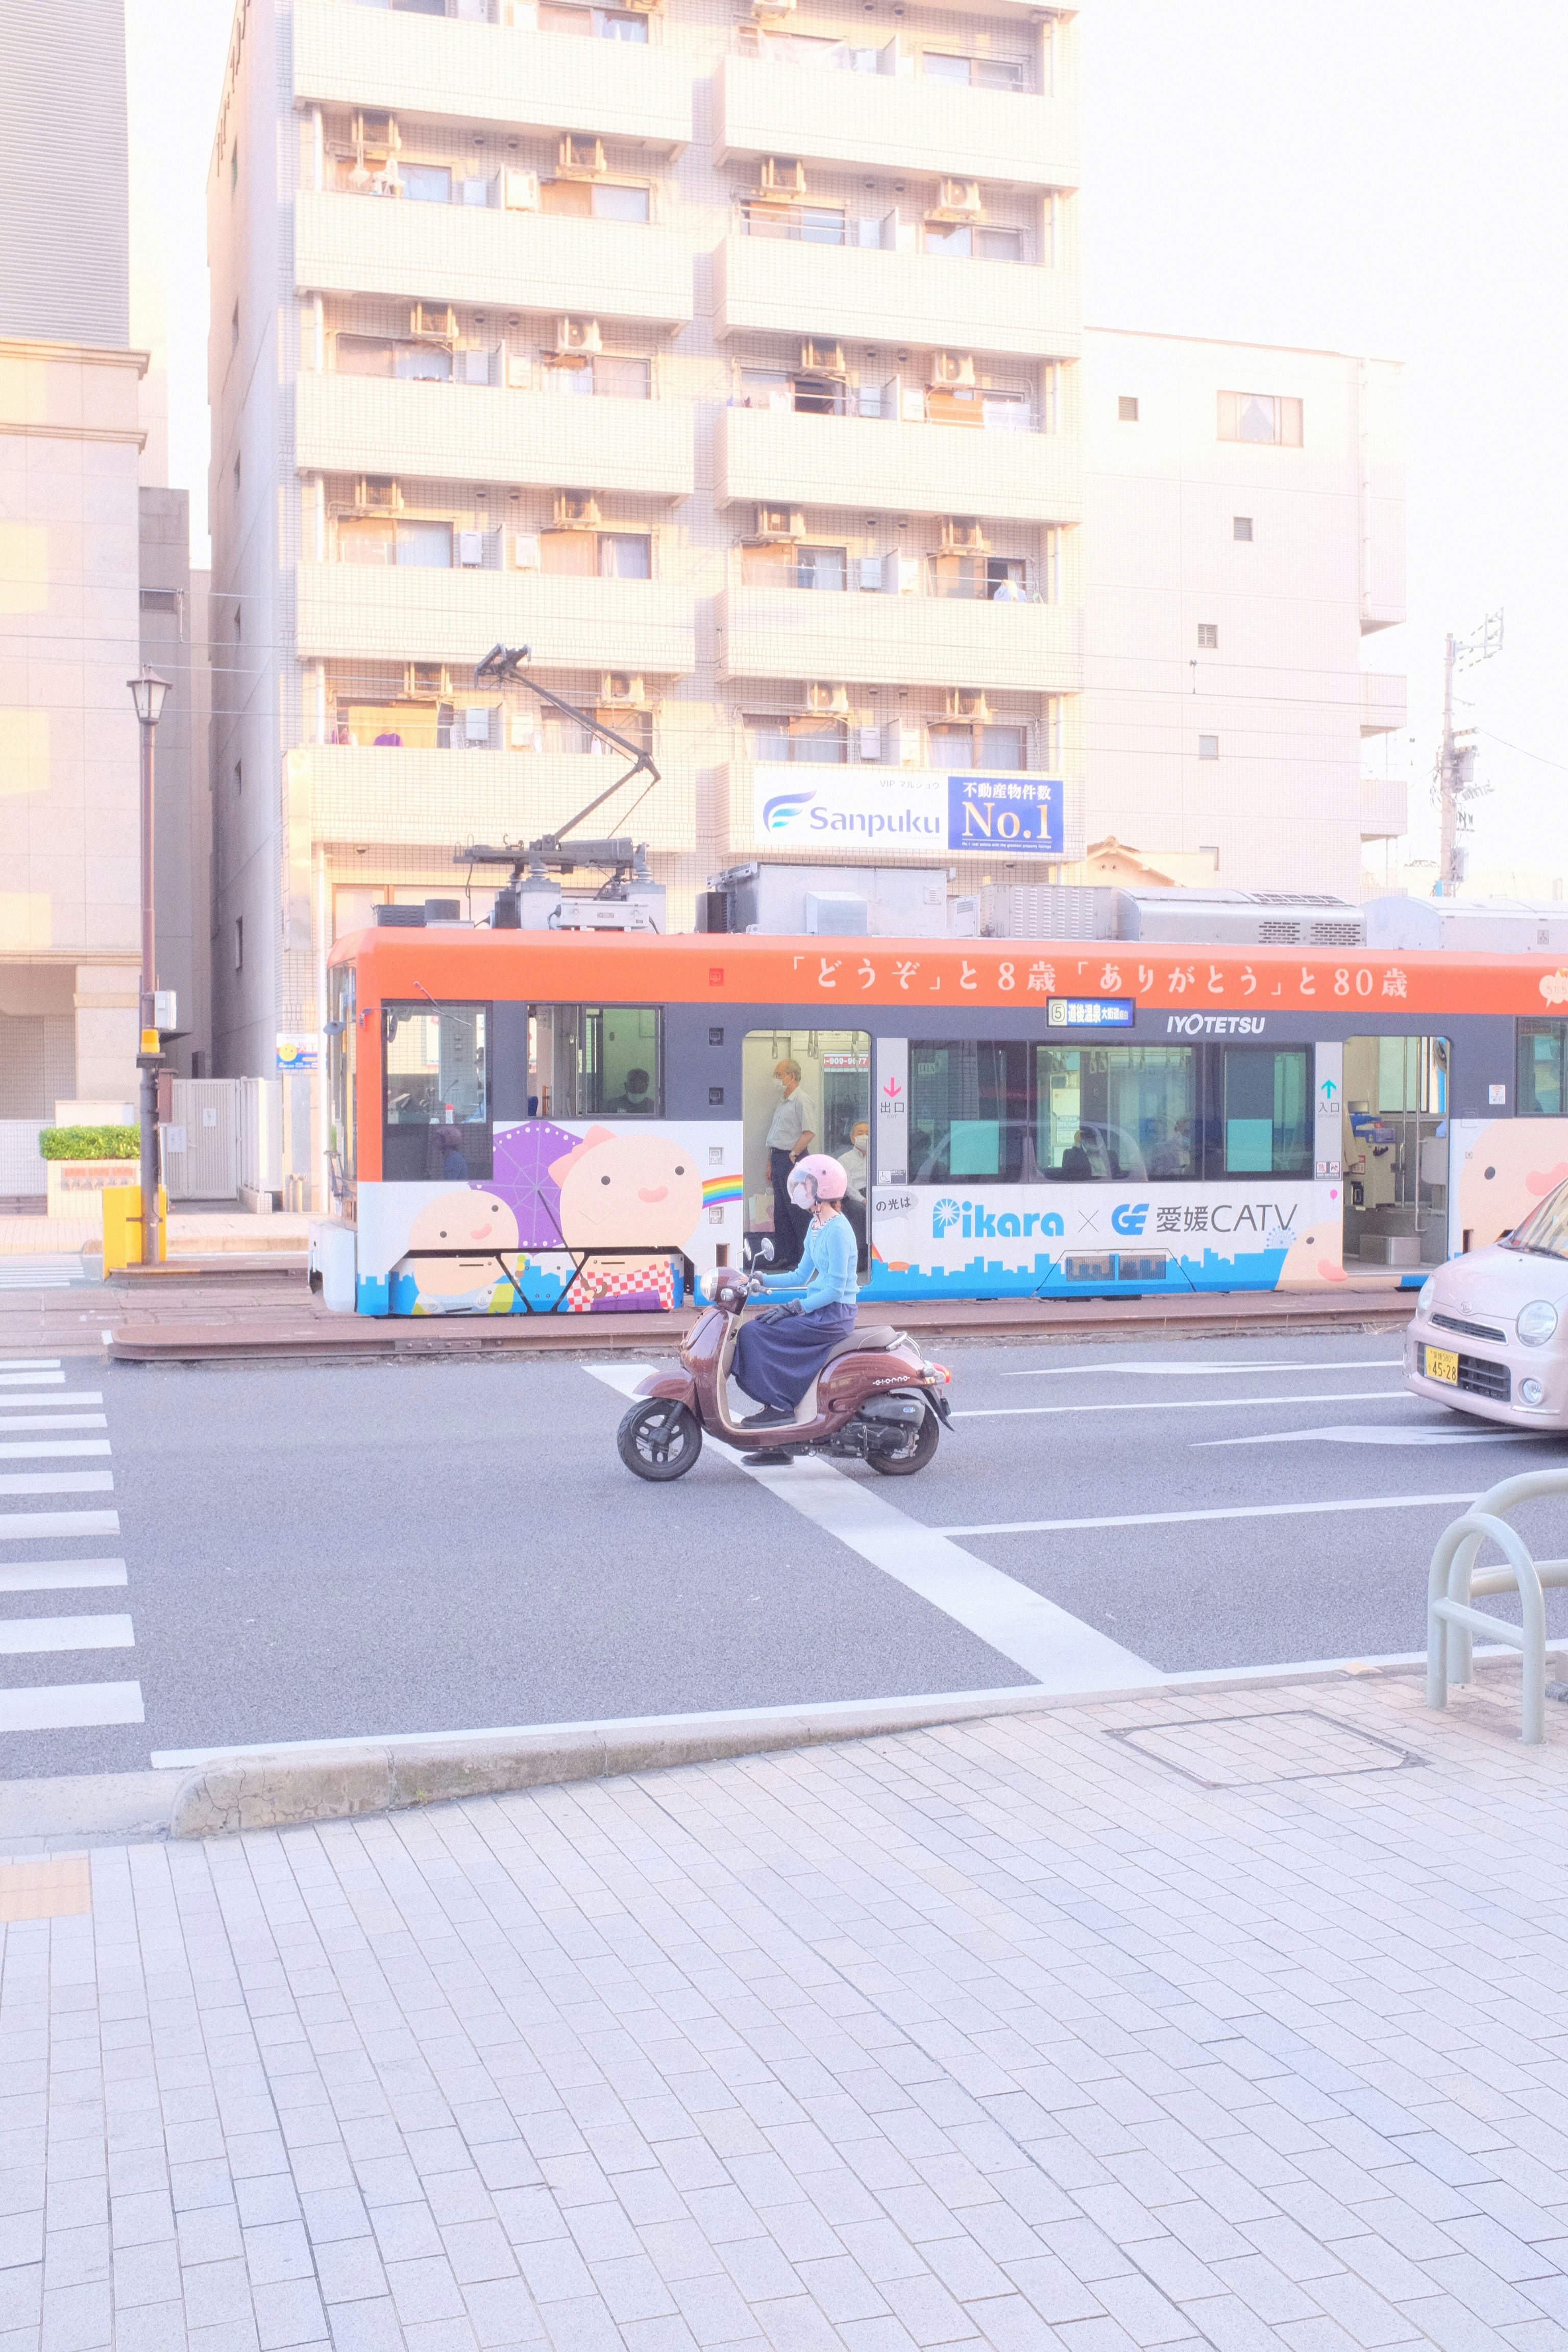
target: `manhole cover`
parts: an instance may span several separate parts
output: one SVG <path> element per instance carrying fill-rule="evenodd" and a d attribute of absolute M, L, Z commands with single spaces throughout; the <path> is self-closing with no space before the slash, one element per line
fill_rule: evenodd
<path fill-rule="evenodd" d="M 1214 1789 L 1397 1769 L 1426 1760 L 1397 1745 L 1313 1710 L 1293 1710 L 1116 1729 L 1110 1735 L 1202 1786 Z"/>

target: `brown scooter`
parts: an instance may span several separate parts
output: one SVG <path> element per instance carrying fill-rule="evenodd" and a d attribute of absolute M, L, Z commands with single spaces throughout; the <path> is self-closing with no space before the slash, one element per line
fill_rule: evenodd
<path fill-rule="evenodd" d="M 749 1430 L 731 1415 L 727 1384 L 747 1303 L 754 1296 L 768 1298 L 761 1285 L 741 1270 L 721 1269 L 713 1286 L 712 1303 L 689 1334 L 681 1349 L 679 1370 L 652 1373 L 642 1381 L 616 1434 L 622 1462 L 640 1478 L 661 1483 L 684 1475 L 697 1461 L 705 1433 L 760 1461 L 786 1462 L 795 1455 L 816 1454 L 866 1461 L 882 1475 L 910 1475 L 925 1467 L 935 1453 L 942 1425 L 950 1423 L 947 1370 L 926 1360 L 910 1336 L 887 1326 L 860 1327 L 834 1345 L 790 1423 Z"/>

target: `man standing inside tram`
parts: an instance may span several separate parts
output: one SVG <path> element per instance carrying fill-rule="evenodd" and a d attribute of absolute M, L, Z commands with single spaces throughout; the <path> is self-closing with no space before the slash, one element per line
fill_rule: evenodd
<path fill-rule="evenodd" d="M 816 1111 L 801 1090 L 801 1068 L 793 1059 L 782 1059 L 774 1066 L 773 1077 L 780 1093 L 765 1139 L 773 1189 L 775 1265 L 781 1268 L 795 1265 L 801 1255 L 810 1213 L 798 1210 L 789 1195 L 789 1180 L 795 1162 L 811 1149 L 815 1131 Z"/>

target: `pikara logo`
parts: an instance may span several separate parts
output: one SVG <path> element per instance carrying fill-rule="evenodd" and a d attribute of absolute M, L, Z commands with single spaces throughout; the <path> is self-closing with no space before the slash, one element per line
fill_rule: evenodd
<path fill-rule="evenodd" d="M 959 1202 L 945 1196 L 933 1204 L 932 1218 L 933 1236 L 939 1237 L 959 1223 L 961 1213 Z"/>
<path fill-rule="evenodd" d="M 932 1237 L 939 1240 L 961 1224 L 961 1239 L 1011 1239 L 1063 1235 L 1065 1231 L 1062 1216 L 1054 1212 L 989 1210 L 982 1202 L 944 1196 L 932 1204 Z"/>
<path fill-rule="evenodd" d="M 763 828 L 772 834 L 784 833 L 790 829 L 795 818 L 802 814 L 816 797 L 813 791 L 773 795 L 764 803 L 763 814 Z"/>
<path fill-rule="evenodd" d="M 1144 1231 L 1149 1204 L 1145 1202 L 1118 1204 L 1111 1212 L 1111 1223 L 1113 1230 L 1120 1234 L 1130 1236 L 1141 1236 Z"/>

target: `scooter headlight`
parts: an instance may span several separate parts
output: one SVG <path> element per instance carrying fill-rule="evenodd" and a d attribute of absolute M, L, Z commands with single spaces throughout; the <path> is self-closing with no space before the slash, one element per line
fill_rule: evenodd
<path fill-rule="evenodd" d="M 1517 1335 L 1521 1343 L 1534 1347 L 1542 1346 L 1552 1339 L 1557 1328 L 1558 1318 L 1556 1308 L 1549 1302 L 1538 1300 L 1527 1305 L 1519 1314 L 1516 1323 Z"/>
<path fill-rule="evenodd" d="M 1420 1288 L 1416 1304 L 1416 1313 L 1424 1318 L 1429 1318 L 1434 1310 L 1436 1293 L 1436 1277 L 1428 1276 Z"/>

